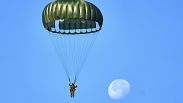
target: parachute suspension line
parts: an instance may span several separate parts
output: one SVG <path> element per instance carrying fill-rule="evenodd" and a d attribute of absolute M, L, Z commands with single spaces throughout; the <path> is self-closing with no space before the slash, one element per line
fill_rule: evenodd
<path fill-rule="evenodd" d="M 75 84 L 77 79 L 75 75 L 74 84 Z"/>
<path fill-rule="evenodd" d="M 74 44 L 74 48 L 75 52 L 74 50 L 76 56 L 76 54 L 78 54 L 74 59 L 74 63 L 76 67 L 76 69 L 74 73 L 74 83 L 76 83 L 76 78 L 75 73 L 78 68 L 78 63 L 79 59 L 78 61 L 79 57 L 79 51 L 78 53 L 79 50 L 76 49 L 76 47 L 80 49 L 80 45 L 79 47 L 80 43 L 79 44 L 78 40 L 80 37 L 79 36 L 81 35 L 75 35 L 74 38 L 75 41 L 74 42 L 75 46 Z M 78 45 L 77 43 L 78 41 Z M 81 52 L 82 51 L 80 51 L 80 52 Z"/>
<path fill-rule="evenodd" d="M 77 46 L 78 38 L 76 36 L 74 39 L 74 51 L 72 52 L 76 53 L 74 55 L 77 55 L 78 53 Z M 74 58 L 74 65 L 77 66 L 78 58 L 78 56 Z M 74 85 L 76 82 L 76 75 L 74 78 Z M 73 56 L 73 57 L 74 57 L 75 56 Z M 74 73 L 74 75 L 75 75 L 75 74 Z"/>
<path fill-rule="evenodd" d="M 77 60 L 82 62 L 78 65 L 77 70 L 77 72 L 75 74 L 75 81 L 77 81 L 77 79 L 83 67 L 83 65 L 87 58 L 91 48 L 92 48 L 93 45 L 95 40 L 96 40 L 97 36 L 97 34 L 89 34 L 87 35 L 79 35 L 82 36 L 80 39 L 77 40 L 79 40 L 83 42 L 83 43 L 80 44 L 80 46 L 82 49 L 81 50 L 82 54 L 78 56 L 85 57 L 83 58 L 81 58 L 79 57 L 79 60 Z M 90 37 L 87 37 L 88 36 Z M 82 39 L 84 40 L 81 40 Z"/>
<path fill-rule="evenodd" d="M 76 72 L 77 74 L 79 67 L 80 63 L 81 65 L 81 60 L 79 59 L 82 59 L 83 56 L 82 55 L 84 54 L 83 49 L 85 46 L 81 46 L 85 44 L 82 39 L 83 37 L 83 35 L 78 35 L 78 37 L 76 37 L 76 39 L 78 43 L 78 48 L 81 50 L 78 52 L 81 52 L 79 56 L 78 54 L 78 57 L 75 59 L 76 63 L 75 61 L 77 68 L 77 70 L 74 75 L 75 75 L 75 79 L 74 82 L 76 82 L 77 78 Z M 80 62 L 78 62 L 79 60 Z M 81 42 L 81 43 L 80 44 L 80 42 Z"/>
<path fill-rule="evenodd" d="M 76 62 L 78 61 L 77 58 L 78 55 L 76 54 L 79 53 L 75 51 L 77 51 L 77 40 L 76 42 L 77 38 L 77 35 L 64 35 L 64 39 L 65 39 L 64 43 L 66 47 L 62 47 L 64 48 L 68 51 L 65 52 L 66 55 L 62 55 L 66 58 L 64 58 L 66 61 L 66 67 L 67 67 L 66 69 L 71 72 L 69 72 L 70 74 L 68 75 L 73 77 L 74 75 L 75 71 L 76 73 L 77 67 Z M 73 79 L 75 78 L 71 78 Z"/>
<path fill-rule="evenodd" d="M 63 56 L 64 58 L 63 54 L 64 56 L 64 52 L 68 52 L 66 50 L 68 49 L 64 49 L 61 47 L 65 47 L 64 48 L 68 46 L 62 45 L 64 44 L 66 40 L 64 39 L 63 35 L 53 34 L 49 33 L 51 34 L 49 34 L 52 41 L 52 44 L 54 44 L 54 46 L 56 49 L 57 54 L 61 54 L 63 55 L 58 55 L 61 60 L 61 62 L 63 62 L 62 65 L 63 63 L 63 67 L 67 77 L 69 81 L 70 84 L 71 82 L 68 70 L 67 69 L 67 65 L 64 64 L 66 64 L 64 60 L 62 59 L 64 59 Z M 58 53 L 62 51 L 63 53 Z M 62 44 L 61 46 L 58 45 Z"/>
<path fill-rule="evenodd" d="M 84 43 L 80 44 L 81 48 L 81 50 L 82 54 L 79 56 L 82 56 L 78 59 L 82 59 L 86 58 L 85 55 L 86 54 L 85 49 L 89 48 L 88 47 L 87 43 L 88 45 L 88 41 L 89 42 L 87 37 L 84 37 L 89 35 L 87 35 L 82 35 L 81 39 L 83 39 L 82 42 Z M 81 71 L 84 60 L 78 60 L 82 62 L 78 65 L 78 70 L 75 75 L 76 77 L 76 81 L 77 79 L 79 74 L 77 74 Z M 83 57 L 85 58 L 80 58 Z"/>
<path fill-rule="evenodd" d="M 72 72 L 74 76 L 74 74 L 77 69 L 77 64 L 76 66 L 77 59 L 77 55 L 78 57 L 77 52 L 77 44 L 76 39 L 77 41 L 77 35 L 66 35 L 67 37 L 67 43 L 65 44 L 70 44 L 66 47 L 68 47 L 67 51 L 68 50 L 67 54 L 68 53 L 67 57 L 69 58 L 66 58 L 70 60 L 68 62 L 70 63 L 66 66 L 68 66 L 68 69 L 71 69 L 68 71 L 72 71 L 71 74 Z M 75 83 L 75 80 L 73 77 L 74 81 Z"/>
<path fill-rule="evenodd" d="M 77 72 L 81 71 L 78 69 L 82 69 L 80 67 L 80 65 L 83 65 L 82 61 L 83 62 L 82 58 L 83 59 L 82 57 L 86 58 L 84 56 L 84 54 L 87 52 L 84 52 L 84 48 L 85 50 L 87 46 L 86 44 L 87 40 L 84 40 L 88 38 L 84 37 L 88 35 L 79 35 L 79 36 L 78 40 L 82 42 L 78 44 L 80 45 L 79 46 L 81 54 L 79 55 L 78 56 L 78 60 L 76 60 L 81 62 L 77 62 L 77 71 L 75 73 L 75 81 L 76 81 L 78 77 L 77 73 L 78 74 Z M 86 46 L 85 47 L 85 45 L 86 45 Z M 78 65 L 78 63 L 79 63 L 79 64 Z"/>
<path fill-rule="evenodd" d="M 81 71 L 84 63 L 85 62 L 89 52 L 97 36 L 97 34 L 85 34 L 75 35 L 67 34 L 69 35 L 57 34 L 50 34 L 51 39 L 56 49 L 57 53 L 59 56 L 64 68 L 64 70 L 69 81 L 71 83 L 72 80 L 75 84 Z"/>
<path fill-rule="evenodd" d="M 67 42 L 69 41 L 67 40 L 67 35 L 63 35 L 61 34 L 62 37 L 62 40 L 61 41 L 63 40 L 63 42 L 61 44 L 64 44 L 62 45 L 64 48 L 63 49 L 65 48 L 65 53 L 62 53 L 63 61 L 64 63 L 63 63 L 65 66 L 64 69 L 69 80 L 69 83 L 71 83 L 70 76 L 69 76 L 70 75 L 68 71 L 68 63 L 67 62 L 64 62 L 64 59 L 66 59 L 68 55 L 71 54 L 67 52 L 71 52 L 69 51 L 69 46 Z M 62 48 L 60 48 L 61 50 Z M 65 58 L 64 57 L 65 56 Z M 65 47 L 64 46 L 65 46 Z M 65 54 L 66 53 L 66 54 Z"/>

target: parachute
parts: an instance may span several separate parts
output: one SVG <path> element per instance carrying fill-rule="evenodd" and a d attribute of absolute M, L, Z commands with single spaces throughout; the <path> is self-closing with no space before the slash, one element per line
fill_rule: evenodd
<path fill-rule="evenodd" d="M 103 18 L 102 14 L 98 8 L 94 5 L 93 4 L 83 0 L 57 0 L 48 4 L 44 9 L 42 15 L 42 19 L 44 28 L 48 31 L 53 45 L 54 45 L 56 51 L 64 67 L 64 69 L 70 83 L 72 79 L 75 83 L 79 75 L 83 65 L 86 60 L 88 53 L 90 50 L 96 38 L 98 33 L 97 32 L 101 30 L 103 22 Z"/>

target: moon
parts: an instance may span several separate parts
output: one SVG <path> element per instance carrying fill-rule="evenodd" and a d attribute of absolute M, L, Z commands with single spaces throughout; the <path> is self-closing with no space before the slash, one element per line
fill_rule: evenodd
<path fill-rule="evenodd" d="M 127 95 L 128 95 L 128 94 L 130 91 L 131 86 L 130 85 L 128 81 L 121 79 L 117 79 L 113 81 L 112 81 L 109 86 L 108 91 L 109 96 L 113 99 L 117 99 L 115 100 L 123 98 Z"/>

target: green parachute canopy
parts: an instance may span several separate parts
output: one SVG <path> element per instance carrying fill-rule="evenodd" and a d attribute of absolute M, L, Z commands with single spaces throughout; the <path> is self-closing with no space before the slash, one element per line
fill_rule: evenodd
<path fill-rule="evenodd" d="M 98 8 L 93 4 L 83 0 L 57 0 L 48 4 L 44 9 L 42 15 L 42 19 L 44 27 L 50 32 L 54 33 L 63 34 L 84 34 L 93 33 L 101 30 L 103 22 L 103 18 L 102 14 Z"/>

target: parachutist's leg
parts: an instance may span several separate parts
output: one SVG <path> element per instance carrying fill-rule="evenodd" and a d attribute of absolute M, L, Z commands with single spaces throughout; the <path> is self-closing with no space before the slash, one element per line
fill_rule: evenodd
<path fill-rule="evenodd" d="M 74 91 L 72 91 L 72 96 L 74 99 Z"/>
<path fill-rule="evenodd" d="M 73 96 L 72 90 L 70 93 L 72 94 L 70 94 L 72 98 Z"/>
<path fill-rule="evenodd" d="M 70 91 L 70 95 L 72 98 L 72 91 Z"/>
<path fill-rule="evenodd" d="M 74 91 L 72 91 L 72 96 L 74 99 Z"/>

